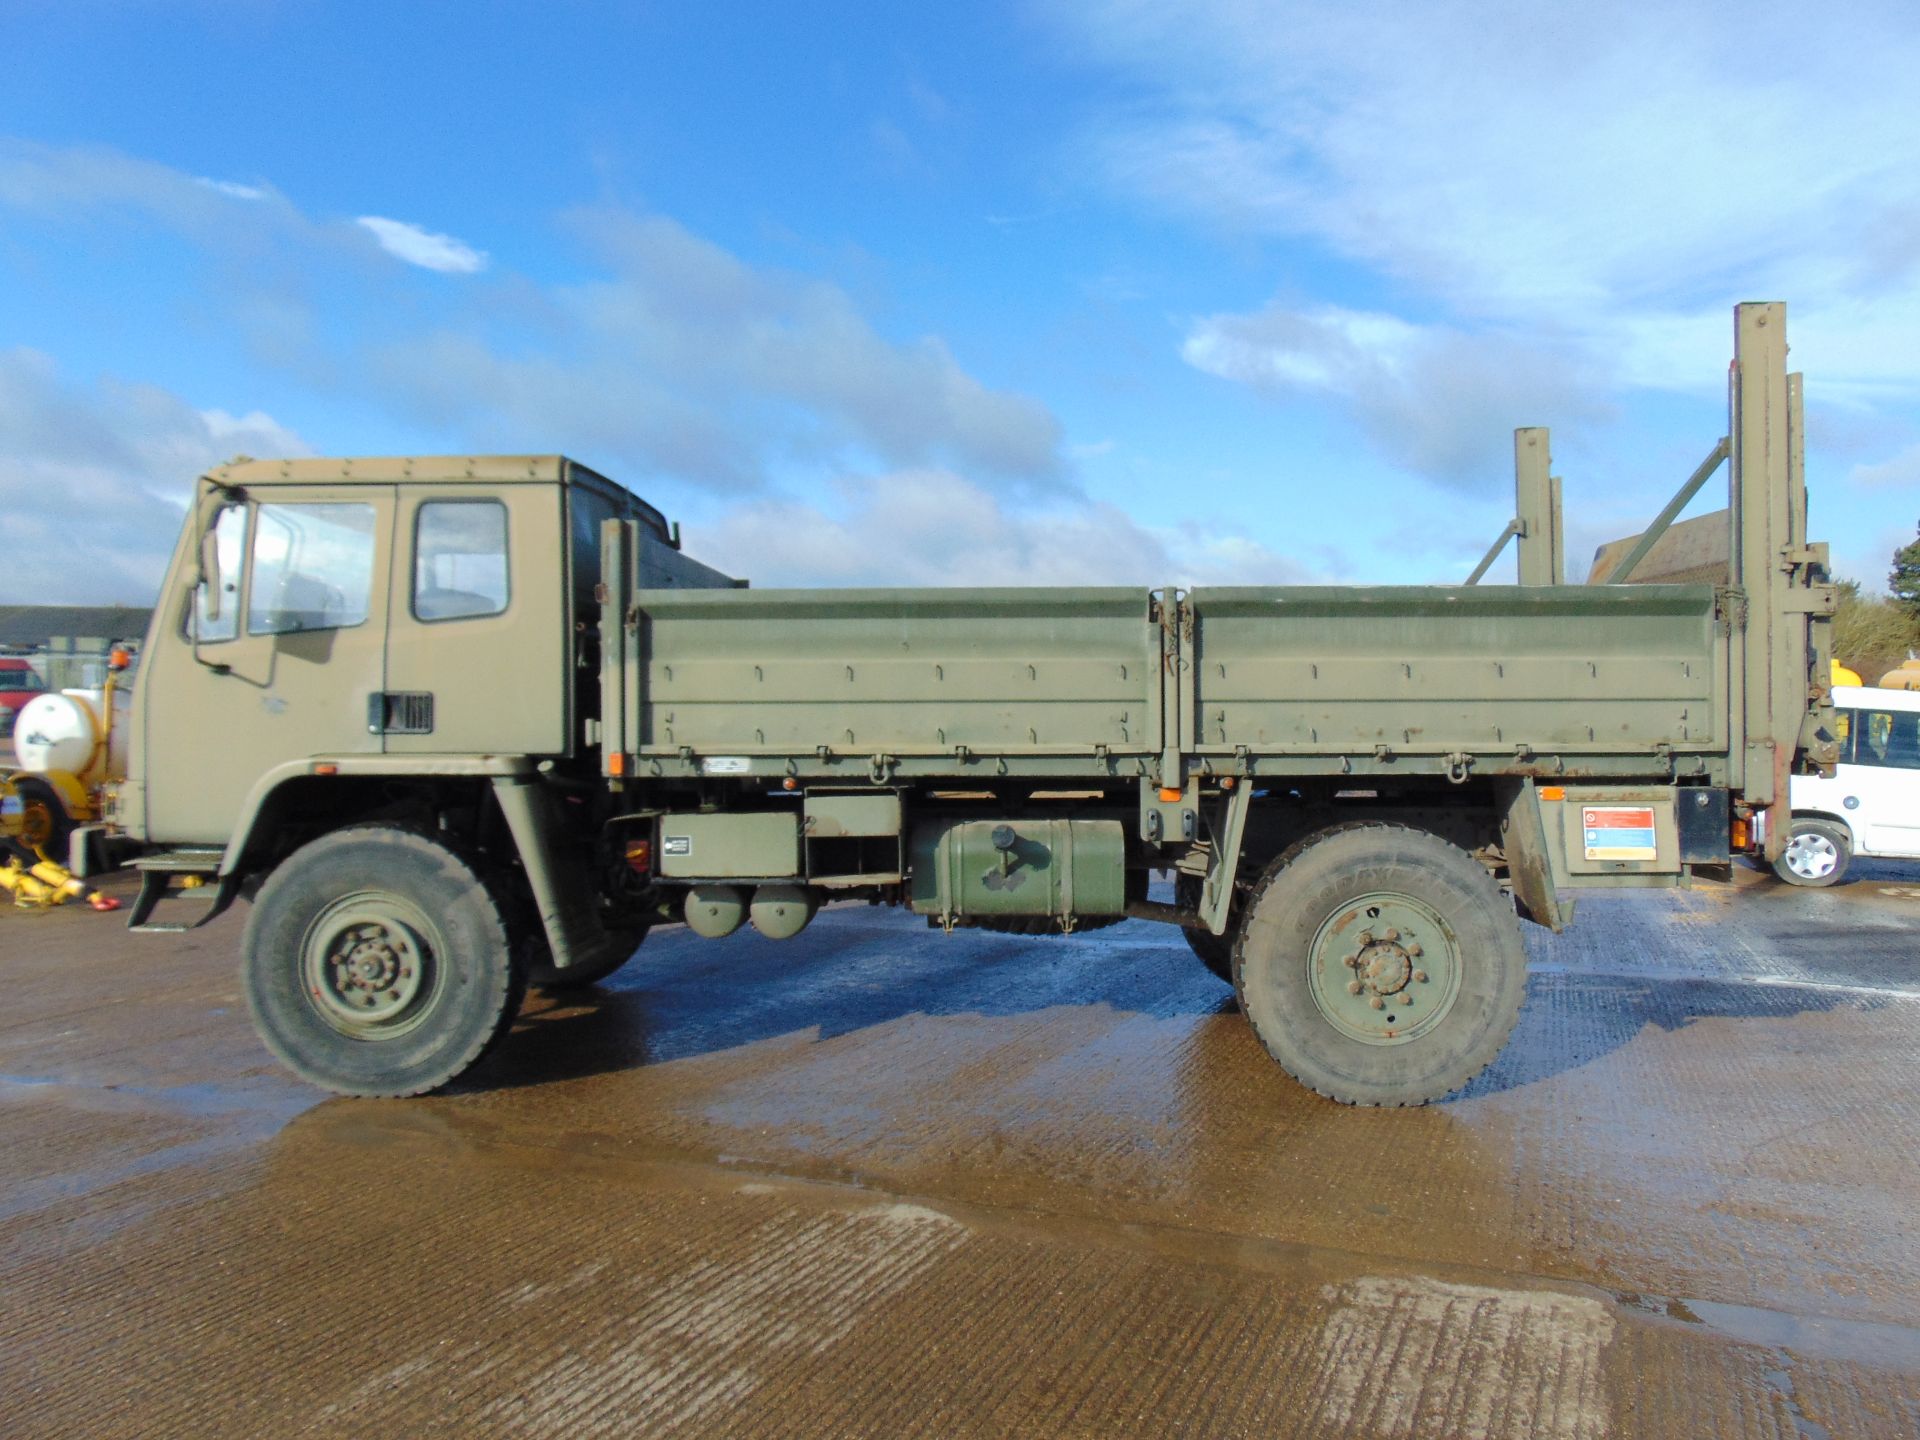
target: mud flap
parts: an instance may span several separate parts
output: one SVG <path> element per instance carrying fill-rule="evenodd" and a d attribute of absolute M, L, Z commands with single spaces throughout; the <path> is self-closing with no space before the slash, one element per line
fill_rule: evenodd
<path fill-rule="evenodd" d="M 1512 890 L 1520 915 L 1557 933 L 1565 932 L 1572 919 L 1573 902 L 1563 902 L 1557 894 L 1535 783 L 1531 778 L 1495 781 L 1500 808 L 1500 833 Z"/>
<path fill-rule="evenodd" d="M 577 867 L 555 862 L 564 828 L 554 793 L 530 775 L 493 776 L 493 791 L 510 828 L 547 937 L 555 970 L 598 963 L 618 948 L 630 954 L 631 943 L 610 935 L 599 921 L 596 903 L 586 874 Z"/>

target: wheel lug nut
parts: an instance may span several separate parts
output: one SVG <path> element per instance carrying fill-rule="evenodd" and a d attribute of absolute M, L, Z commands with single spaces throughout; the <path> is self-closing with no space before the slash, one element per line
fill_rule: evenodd
<path fill-rule="evenodd" d="M 1369 929 L 1361 931 L 1356 940 L 1362 947 L 1372 944 L 1374 939 L 1373 932 Z"/>
<path fill-rule="evenodd" d="M 1380 1010 L 1384 1008 L 1384 998 L 1378 995 L 1373 995 L 1369 1001 L 1370 1006 L 1376 1010 Z"/>
<path fill-rule="evenodd" d="M 1388 928 L 1383 933 L 1381 938 L 1385 941 L 1390 943 L 1399 939 L 1399 933 L 1397 928 Z"/>
<path fill-rule="evenodd" d="M 1360 956 L 1356 953 L 1347 955 L 1343 960 L 1343 964 L 1349 968 L 1357 968 L 1360 963 Z"/>
<path fill-rule="evenodd" d="M 1363 988 L 1361 983 L 1358 980 L 1348 981 L 1346 988 L 1349 994 L 1354 995 L 1360 994 Z"/>
<path fill-rule="evenodd" d="M 1427 973 L 1423 970 L 1416 970 L 1413 975 L 1413 979 L 1418 983 L 1427 983 L 1428 979 Z"/>
<path fill-rule="evenodd" d="M 1404 948 L 1405 953 L 1411 957 L 1417 957 L 1423 953 L 1422 947 L 1416 942 L 1407 944 Z"/>

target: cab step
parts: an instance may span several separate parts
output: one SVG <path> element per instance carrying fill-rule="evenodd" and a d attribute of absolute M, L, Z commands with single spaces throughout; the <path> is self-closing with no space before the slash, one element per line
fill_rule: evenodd
<path fill-rule="evenodd" d="M 218 875 L 224 852 L 221 848 L 183 848 L 142 857 L 133 863 L 141 875 L 141 888 L 128 918 L 128 929 L 142 933 L 180 933 L 205 925 L 226 911 L 238 894 L 241 877 L 237 874 Z M 173 881 L 191 877 L 212 882 L 212 898 L 197 917 L 187 923 L 152 923 L 150 919 L 160 899 L 176 893 Z M 197 885 L 182 888 L 202 888 Z"/>

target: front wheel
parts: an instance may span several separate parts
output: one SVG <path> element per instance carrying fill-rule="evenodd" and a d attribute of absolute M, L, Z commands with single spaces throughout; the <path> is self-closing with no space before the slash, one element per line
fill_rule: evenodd
<path fill-rule="evenodd" d="M 1787 842 L 1780 856 L 1772 862 L 1772 868 L 1779 878 L 1791 884 L 1810 887 L 1822 887 L 1836 884 L 1845 874 L 1851 861 L 1851 847 L 1846 829 L 1831 821 L 1795 816 Z"/>
<path fill-rule="evenodd" d="M 30 850 L 64 866 L 68 859 L 69 842 L 74 825 L 58 793 L 46 780 L 28 775 L 17 775 L 12 782 L 22 804 L 19 840 Z"/>
<path fill-rule="evenodd" d="M 243 939 L 242 983 L 254 1022 L 266 1046 L 297 1075 L 323 1088 L 354 1096 L 409 1096 L 442 1087 L 477 1061 L 505 1031 L 519 1005 L 523 981 L 499 907 L 483 882 L 463 859 L 429 836 L 387 826 L 361 826 L 333 832 L 299 849 L 272 873 L 257 896 Z"/>
<path fill-rule="evenodd" d="M 1401 1107 L 1434 1101 L 1463 1086 L 1498 1055 L 1517 1021 L 1526 986 L 1526 956 L 1512 909 L 1483 865 L 1457 847 L 1425 831 L 1381 823 L 1332 831 L 1289 852 L 1270 868 L 1252 895 L 1234 950 L 1235 984 L 1241 1007 L 1270 1054 L 1296 1079 L 1323 1096 L 1348 1104 Z"/>

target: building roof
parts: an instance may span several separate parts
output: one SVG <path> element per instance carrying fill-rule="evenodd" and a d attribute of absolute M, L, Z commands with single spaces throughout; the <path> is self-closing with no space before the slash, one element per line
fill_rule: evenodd
<path fill-rule="evenodd" d="M 67 606 L 0 605 L 0 646 L 25 647 L 42 645 L 54 636 L 103 638 L 110 641 L 141 640 L 145 637 L 152 607 L 116 606 L 95 607 Z"/>
<path fill-rule="evenodd" d="M 1729 583 L 1731 524 L 1728 512 L 1723 509 L 1673 524 L 1656 542 L 1631 577 L 1632 584 Z M 1608 576 L 1624 561 L 1641 536 L 1637 534 L 1602 544 L 1596 551 L 1589 575 L 1588 584 L 1608 583 Z"/>

